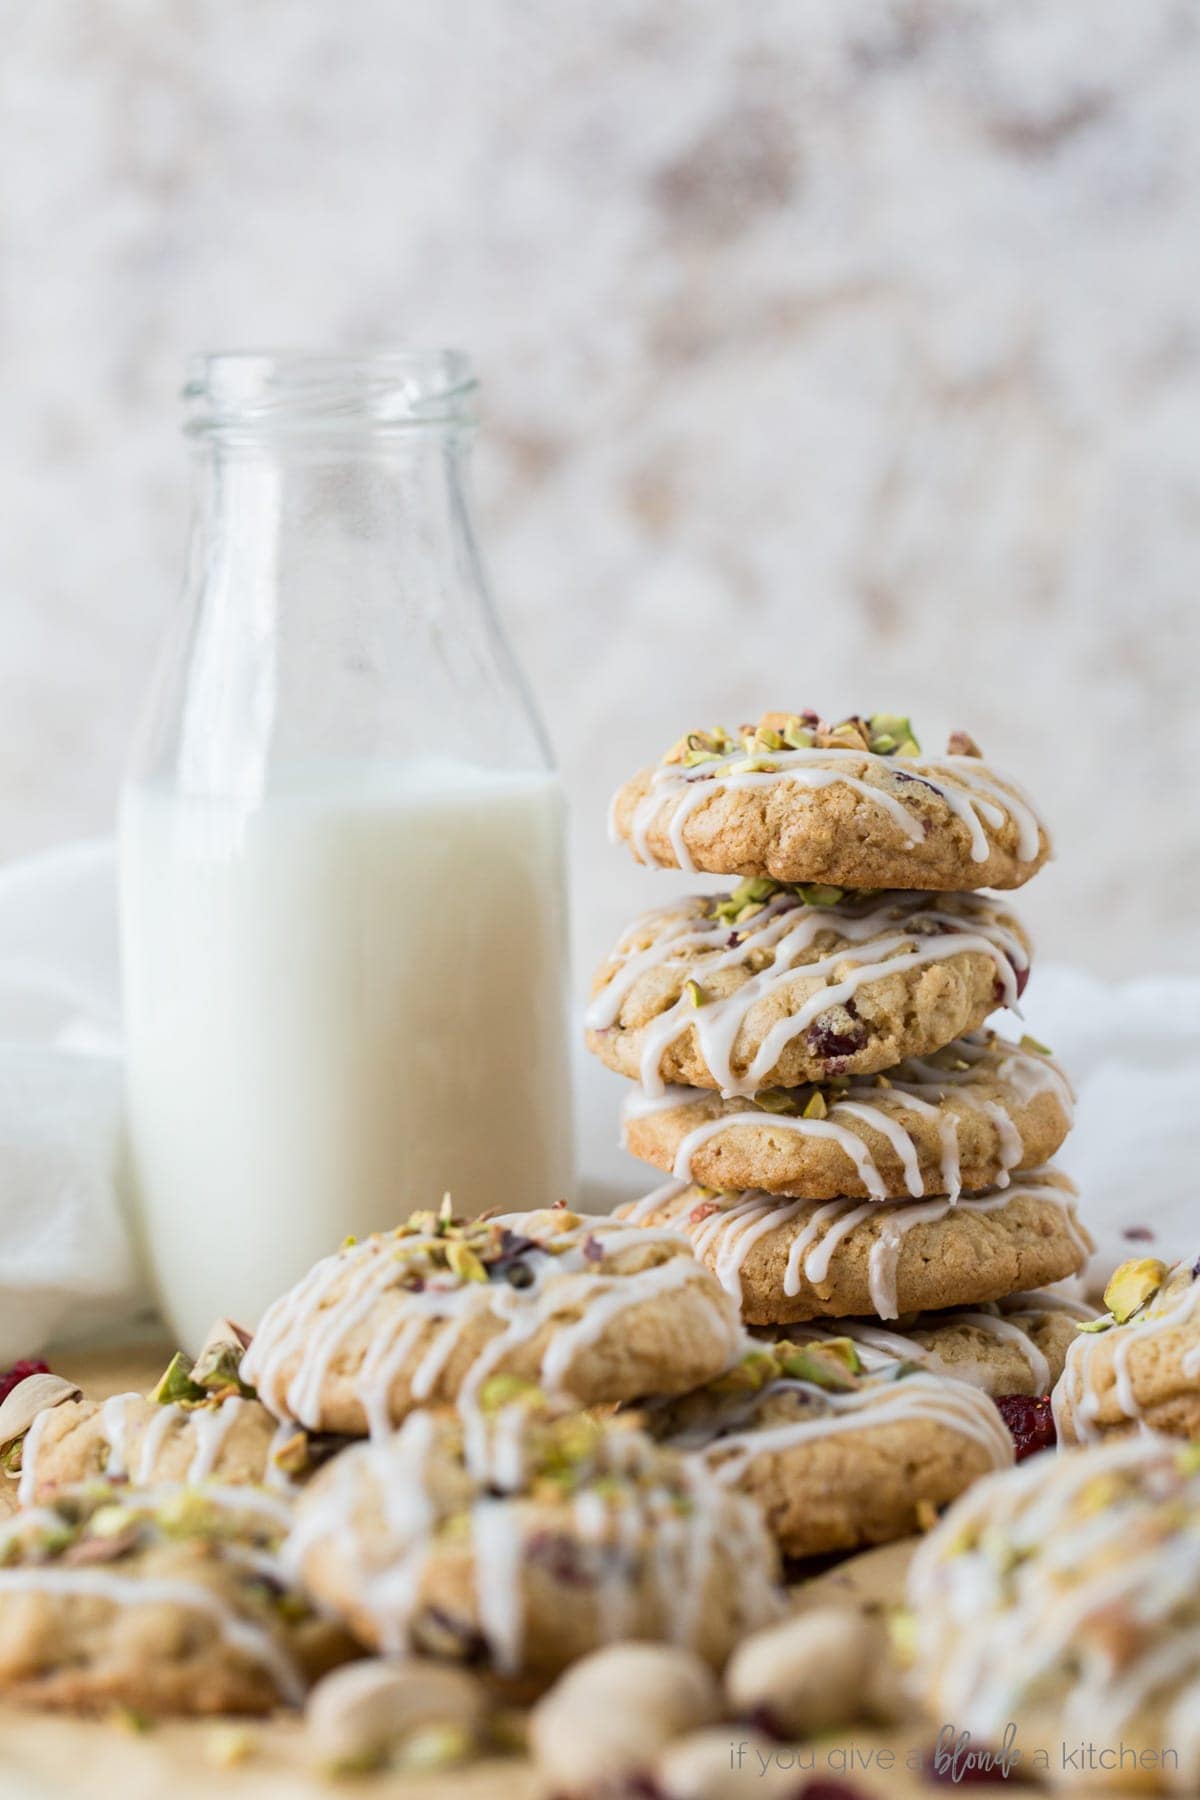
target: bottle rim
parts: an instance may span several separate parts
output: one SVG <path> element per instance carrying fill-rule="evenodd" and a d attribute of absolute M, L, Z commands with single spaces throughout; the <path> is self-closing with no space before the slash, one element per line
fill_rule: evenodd
<path fill-rule="evenodd" d="M 376 433 L 469 429 L 477 423 L 474 401 L 479 385 L 466 352 L 453 348 L 385 347 L 351 352 L 311 350 L 242 350 L 196 353 L 188 360 L 181 396 L 188 410 L 184 428 L 187 435 L 254 435 L 279 432 Z"/>

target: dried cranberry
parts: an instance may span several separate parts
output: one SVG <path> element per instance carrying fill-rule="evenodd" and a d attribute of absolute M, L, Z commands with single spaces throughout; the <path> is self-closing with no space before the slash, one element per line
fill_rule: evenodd
<path fill-rule="evenodd" d="M 1029 968 L 1019 969 L 1011 965 L 1015 985 L 1015 999 L 1019 1001 L 1025 990 L 1029 977 Z M 998 1005 L 1008 1004 L 1008 986 L 1001 977 L 996 976 L 993 986 L 993 1000 Z"/>
<path fill-rule="evenodd" d="M 1126 1240 L 1138 1242 L 1154 1242 L 1155 1234 L 1151 1228 L 1141 1225 L 1126 1227 L 1121 1234 Z"/>
<path fill-rule="evenodd" d="M 534 1533 L 526 1545 L 525 1554 L 526 1560 L 541 1567 L 558 1583 L 565 1586 L 590 1588 L 596 1585 L 597 1572 L 586 1552 L 585 1548 L 564 1533 L 542 1530 Z"/>
<path fill-rule="evenodd" d="M 1011 1394 L 997 1398 L 995 1403 L 1002 1415 L 1013 1439 L 1017 1461 L 1056 1446 L 1057 1437 L 1049 1395 L 1037 1396 Z"/>
<path fill-rule="evenodd" d="M 851 1056 L 865 1044 L 868 1035 L 864 1026 L 852 1032 L 837 1032 L 817 1021 L 807 1032 L 806 1041 L 812 1053 L 827 1062 Z"/>
<path fill-rule="evenodd" d="M 27 1359 L 16 1362 L 10 1369 L 0 1374 L 0 1404 L 23 1381 L 33 1374 L 49 1373 L 49 1366 L 45 1361 L 38 1359 Z"/>
<path fill-rule="evenodd" d="M 589 1233 L 582 1246 L 582 1253 L 586 1261 L 593 1263 L 598 1263 L 604 1261 L 605 1251 L 599 1239 L 593 1234 Z"/>

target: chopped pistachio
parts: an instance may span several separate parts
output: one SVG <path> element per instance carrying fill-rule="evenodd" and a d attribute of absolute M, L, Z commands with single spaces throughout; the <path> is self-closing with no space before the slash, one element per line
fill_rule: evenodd
<path fill-rule="evenodd" d="M 712 1381 L 708 1391 L 719 1396 L 755 1393 L 778 1377 L 780 1370 L 779 1353 L 790 1349 L 789 1345 L 780 1345 L 773 1351 L 764 1347 L 748 1352 L 734 1367 Z"/>
<path fill-rule="evenodd" d="M 828 1108 L 824 1097 L 818 1088 L 813 1093 L 804 1107 L 802 1115 L 805 1119 L 823 1119 L 827 1116 Z"/>
<path fill-rule="evenodd" d="M 118 1706 L 113 1709 L 109 1716 L 113 1725 L 132 1735 L 146 1735 L 154 1729 L 154 1721 L 149 1716 L 130 1707 Z"/>
<path fill-rule="evenodd" d="M 1158 1258 L 1132 1259 L 1122 1264 L 1114 1273 L 1104 1291 L 1104 1303 L 1118 1324 L 1125 1323 L 1136 1312 L 1160 1289 L 1168 1274 L 1167 1265 Z"/>
<path fill-rule="evenodd" d="M 252 1758 L 259 1748 L 259 1738 L 250 1726 L 235 1724 L 223 1724 L 210 1729 L 205 1739 L 205 1752 L 207 1759 L 217 1767 L 227 1768 L 239 1766 Z"/>
<path fill-rule="evenodd" d="M 1052 1053 L 1049 1047 L 1045 1045 L 1029 1034 L 1024 1034 L 1020 1040 L 1020 1048 L 1025 1051 L 1049 1057 Z"/>
<path fill-rule="evenodd" d="M 751 907 L 756 909 L 780 890 L 780 885 L 769 878 L 749 877 L 742 880 L 727 897 L 717 902 L 713 908 L 713 916 L 730 923 L 737 923 Z"/>
<path fill-rule="evenodd" d="M 965 730 L 955 729 L 949 736 L 947 747 L 947 755 L 968 756 L 978 758 L 982 757 L 982 751 L 972 737 Z"/>
<path fill-rule="evenodd" d="M 793 1379 L 805 1381 L 829 1391 L 850 1391 L 856 1386 L 855 1375 L 845 1358 L 832 1345 L 815 1342 L 811 1344 L 791 1347 L 780 1359 L 784 1374 Z"/>
<path fill-rule="evenodd" d="M 492 1412 L 519 1401 L 530 1401 L 541 1396 L 535 1383 L 514 1374 L 498 1374 L 488 1378 L 483 1384 L 477 1399 L 482 1410 Z"/>
<path fill-rule="evenodd" d="M 271 1458 L 273 1464 L 285 1475 L 294 1476 L 304 1473 L 308 1468 L 310 1460 L 308 1437 L 304 1430 L 298 1429 L 272 1451 Z"/>
<path fill-rule="evenodd" d="M 451 1271 L 464 1281 L 475 1282 L 487 1282 L 488 1274 L 486 1266 L 470 1247 L 463 1241 L 457 1240 L 449 1243 L 446 1250 L 446 1258 Z"/>
<path fill-rule="evenodd" d="M 873 753 L 883 755 L 919 755 L 919 746 L 909 718 L 897 715 L 876 714 L 871 716 L 867 722 L 869 748 Z"/>
<path fill-rule="evenodd" d="M 1111 1314 L 1105 1314 L 1094 1320 L 1077 1323 L 1076 1328 L 1078 1332 L 1097 1333 L 1110 1329 L 1117 1322 Z"/>
<path fill-rule="evenodd" d="M 475 1734 L 469 1727 L 457 1722 L 443 1721 L 420 1726 L 407 1735 L 397 1750 L 394 1761 L 399 1770 L 409 1773 L 431 1772 L 456 1766 L 470 1760 L 476 1749 Z"/>
<path fill-rule="evenodd" d="M 796 885 L 794 891 L 805 905 L 822 908 L 837 906 L 843 899 L 847 890 L 840 887 L 816 883 Z"/>
<path fill-rule="evenodd" d="M 181 1352 L 176 1352 L 149 1397 L 154 1403 L 164 1405 L 202 1401 L 208 1398 L 207 1390 L 192 1378 L 191 1361 Z"/>
<path fill-rule="evenodd" d="M 119 1536 L 137 1521 L 137 1514 L 127 1507 L 114 1503 L 100 1506 L 91 1517 L 88 1528 L 92 1536 L 103 1538 Z"/>
<path fill-rule="evenodd" d="M 754 1103 L 760 1110 L 775 1114 L 795 1114 L 798 1109 L 798 1099 L 792 1091 L 781 1088 L 761 1089 L 754 1097 Z"/>
<path fill-rule="evenodd" d="M 804 726 L 798 717 L 791 717 L 782 731 L 783 740 L 787 747 L 796 749 L 811 748 L 814 740 L 812 732 Z"/>
<path fill-rule="evenodd" d="M 688 980 L 684 985 L 684 993 L 690 1001 L 692 1006 L 697 1008 L 705 1004 L 706 996 L 698 983 L 694 980 Z"/>
<path fill-rule="evenodd" d="M 1183 1446 L 1177 1453 L 1176 1462 L 1181 1473 L 1188 1475 L 1200 1473 L 1200 1442 L 1193 1441 Z"/>
<path fill-rule="evenodd" d="M 896 1659 L 903 1666 L 910 1664 L 915 1658 L 917 1646 L 917 1621 L 915 1613 L 906 1606 L 895 1606 L 888 1611 L 886 1622 L 891 1650 Z"/>

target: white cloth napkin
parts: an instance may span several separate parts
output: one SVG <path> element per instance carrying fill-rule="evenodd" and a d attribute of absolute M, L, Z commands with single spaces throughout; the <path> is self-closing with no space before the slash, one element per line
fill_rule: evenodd
<path fill-rule="evenodd" d="M 146 1302 L 123 1180 L 121 1036 L 113 847 L 106 841 L 69 846 L 0 870 L 0 1368 L 39 1351 L 51 1340 L 129 1326 L 144 1316 Z M 1200 1252 L 1200 1225 L 1193 1199 L 1200 1160 L 1200 981 L 1164 978 L 1111 986 L 1072 968 L 1035 968 L 1023 1023 L 1000 1019 L 1001 1029 L 1028 1030 L 1054 1048 L 1080 1092 L 1077 1126 L 1060 1157 L 1081 1186 L 1083 1215 L 1098 1243 L 1092 1282 L 1127 1255 L 1194 1256 Z M 618 1149 L 617 1120 L 624 1083 L 581 1056 L 579 1082 L 583 1192 L 594 1207 L 647 1190 L 656 1180 Z"/>
<path fill-rule="evenodd" d="M 108 842 L 70 846 L 0 870 L 0 1368 L 41 1351 L 52 1338 L 77 1337 L 135 1322 L 145 1300 L 121 1193 L 122 1074 L 113 849 Z"/>

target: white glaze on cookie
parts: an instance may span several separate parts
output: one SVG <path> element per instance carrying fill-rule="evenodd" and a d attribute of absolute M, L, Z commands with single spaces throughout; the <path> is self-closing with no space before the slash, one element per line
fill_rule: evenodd
<path fill-rule="evenodd" d="M 951 755 L 935 758 L 903 758 L 875 756 L 860 749 L 819 748 L 788 749 L 750 758 L 742 747 L 687 769 L 681 763 L 663 763 L 654 768 L 648 790 L 635 806 L 629 840 L 639 862 L 657 862 L 649 847 L 649 835 L 669 809 L 668 838 L 679 869 L 693 872 L 696 866 L 684 841 L 684 826 L 693 812 L 715 793 L 756 792 L 785 783 L 815 791 L 839 785 L 852 789 L 856 795 L 884 813 L 914 845 L 924 836 L 922 823 L 889 788 L 873 785 L 850 773 L 851 765 L 877 766 L 886 777 L 921 783 L 935 793 L 969 832 L 971 861 L 986 862 L 991 848 L 986 828 L 999 831 L 1010 819 L 1018 831 L 1016 858 L 1023 863 L 1037 859 L 1040 825 L 1028 799 L 1008 776 L 999 778 L 976 757 Z M 609 812 L 609 837 L 616 842 L 615 797 Z"/>
<path fill-rule="evenodd" d="M 669 1443 L 699 1456 L 721 1484 L 735 1486 L 743 1479 L 749 1464 L 760 1455 L 791 1451 L 815 1439 L 921 1420 L 952 1431 L 985 1449 L 993 1468 L 1007 1467 L 1013 1460 L 1013 1441 L 994 1403 L 974 1387 L 946 1376 L 917 1371 L 897 1380 L 894 1359 L 888 1358 L 879 1364 L 887 1373 L 848 1392 L 835 1392 L 806 1380 L 784 1378 L 774 1381 L 733 1409 L 715 1409 L 711 1423 L 693 1423 Z M 771 1397 L 791 1392 L 801 1395 L 814 1410 L 813 1416 L 759 1423 L 758 1416 Z"/>
<path fill-rule="evenodd" d="M 718 1542 L 743 1576 L 742 1605 L 755 1622 L 764 1623 L 779 1613 L 756 1507 L 724 1493 L 703 1469 L 684 1458 L 670 1458 L 634 1429 L 605 1432 L 595 1454 L 596 1466 L 564 1510 L 564 1523 L 581 1545 L 602 1548 L 603 1579 L 596 1583 L 598 1642 L 624 1637 L 633 1617 L 635 1582 L 646 1557 L 666 1639 L 692 1645 Z M 301 1579 L 307 1558 L 326 1544 L 335 1545 L 348 1573 L 346 1590 L 354 1610 L 368 1619 L 383 1651 L 396 1655 L 409 1651 L 421 1596 L 422 1575 L 437 1544 L 438 1423 L 430 1412 L 416 1412 L 387 1440 L 360 1445 L 330 1464 L 319 1490 L 308 1493 L 285 1549 L 283 1561 L 294 1579 Z M 476 1496 L 468 1505 L 475 1613 L 492 1661 L 502 1673 L 517 1674 L 525 1663 L 527 1634 L 522 1581 L 531 1547 L 546 1525 L 527 1488 L 524 1408 L 517 1404 L 488 1415 L 476 1412 L 465 1421 L 462 1453 Z M 359 1512 L 371 1489 L 384 1504 L 389 1541 L 383 1559 L 365 1535 Z"/>
<path fill-rule="evenodd" d="M 909 1570 L 908 1595 L 917 1626 L 916 1682 L 930 1708 L 982 1741 L 997 1741 L 1011 1721 L 1050 1710 L 1065 1745 L 1084 1739 L 1113 1745 L 1129 1740 L 1172 1748 L 1178 1764 L 1160 1764 L 1169 1786 L 1191 1794 L 1200 1778 L 1200 1632 L 1193 1599 L 1200 1585 L 1200 1477 L 1169 1440 L 1149 1435 L 1112 1440 L 1104 1446 L 1033 1458 L 1014 1471 L 986 1478 L 964 1495 L 919 1547 Z"/>
<path fill-rule="evenodd" d="M 704 1216 L 682 1219 L 697 1257 L 708 1262 L 724 1288 L 742 1304 L 741 1272 L 749 1251 L 759 1239 L 808 1215 L 790 1245 L 782 1291 L 791 1298 L 799 1294 L 805 1283 L 818 1287 L 826 1278 L 839 1244 L 858 1226 L 869 1221 L 878 1229 L 868 1257 L 869 1294 L 873 1310 L 881 1320 L 899 1317 L 897 1274 L 904 1238 L 913 1227 L 945 1217 L 951 1210 L 970 1215 L 995 1212 L 1026 1196 L 1057 1208 L 1082 1259 L 1091 1249 L 1074 1219 L 1074 1190 L 1060 1175 L 1033 1170 L 1007 1189 L 951 1200 L 944 1196 L 918 1201 L 865 1201 L 838 1198 L 813 1209 L 810 1202 L 784 1199 L 755 1190 L 739 1194 L 732 1205 L 714 1203 L 705 1216 L 703 1204 L 692 1210 Z M 652 1217 L 686 1190 L 686 1183 L 661 1188 L 625 1211 L 629 1221 Z"/>
<path fill-rule="evenodd" d="M 614 972 L 589 1005 L 585 1022 L 594 1032 L 611 1029 L 633 984 L 651 969 L 675 970 L 702 989 L 720 970 L 745 967 L 753 972 L 732 994 L 694 1005 L 685 984 L 678 1000 L 643 1027 L 639 1077 L 646 1095 L 661 1096 L 665 1090 L 660 1066 L 665 1052 L 685 1031 L 694 1030 L 707 1067 L 724 1095 L 752 1095 L 765 1082 L 783 1050 L 831 1008 L 846 1006 L 863 985 L 967 953 L 986 955 L 995 965 L 1000 1003 L 1017 1010 L 1021 977 L 1030 960 L 1005 908 L 987 896 L 970 894 L 887 893 L 867 903 L 848 901 L 831 907 L 808 906 L 786 891 L 773 895 L 758 911 L 735 926 L 702 912 L 682 913 L 677 906 L 658 909 L 628 928 L 613 954 Z M 769 1029 L 742 1077 L 732 1067 L 735 1042 L 751 1008 L 798 978 L 823 984 Z M 802 961 L 821 933 L 837 932 L 839 944 L 810 961 Z M 647 948 L 637 948 L 648 924 L 674 916 Z M 769 968 L 755 968 L 767 951 L 773 956 Z"/>
<path fill-rule="evenodd" d="M 604 1218 L 575 1220 L 568 1225 L 537 1239 L 548 1247 L 529 1250 L 524 1260 L 530 1283 L 518 1289 L 502 1279 L 481 1282 L 453 1280 L 408 1292 L 372 1338 L 356 1378 L 355 1390 L 372 1436 L 385 1436 L 392 1427 L 389 1399 L 392 1383 L 432 1322 L 438 1327 L 411 1378 L 412 1396 L 418 1403 L 430 1398 L 450 1357 L 483 1312 L 502 1325 L 476 1357 L 458 1400 L 466 1406 L 512 1351 L 556 1320 L 541 1364 L 540 1383 L 551 1393 L 561 1392 L 576 1357 L 618 1324 L 627 1309 L 664 1299 L 680 1286 L 697 1286 L 694 1260 L 679 1253 L 631 1274 L 606 1274 L 604 1259 L 645 1241 L 637 1229 Z M 243 1361 L 242 1372 L 271 1411 L 320 1429 L 322 1385 L 343 1344 L 401 1275 L 392 1239 L 374 1239 L 348 1247 L 318 1265 L 299 1285 L 269 1309 Z M 712 1330 L 736 1354 L 738 1323 L 714 1293 L 711 1300 Z M 540 1215 L 512 1214 L 494 1221 L 522 1235 Z M 663 1229 L 653 1236 L 679 1250 L 680 1233 Z M 289 1360 L 301 1349 L 304 1357 L 289 1382 L 283 1378 Z M 409 1238 L 398 1241 L 403 1248 L 437 1240 Z M 339 1283 L 342 1289 L 333 1305 L 321 1304 Z"/>
<path fill-rule="evenodd" d="M 894 1113 L 902 1108 L 936 1122 L 941 1143 L 940 1182 L 937 1192 L 955 1200 L 961 1191 L 957 1105 L 985 1113 L 996 1129 L 1001 1170 L 992 1185 L 1005 1187 L 1024 1153 L 1021 1138 L 1006 1107 L 974 1094 L 973 1085 L 999 1080 L 1010 1084 L 1017 1104 L 1026 1105 L 1041 1091 L 1053 1092 L 1070 1122 L 1074 1097 L 1063 1073 L 1048 1056 L 999 1041 L 986 1032 L 966 1035 L 933 1058 L 908 1058 L 888 1071 L 886 1088 L 863 1079 L 832 1095 L 824 1118 L 808 1118 L 761 1110 L 727 1113 L 699 1124 L 682 1138 L 674 1161 L 673 1176 L 686 1183 L 692 1180 L 692 1160 L 698 1148 L 736 1126 L 768 1127 L 774 1133 L 834 1141 L 853 1164 L 871 1200 L 887 1199 L 887 1186 L 865 1140 L 849 1121 L 875 1129 L 888 1140 L 901 1162 L 909 1195 L 925 1196 L 915 1141 Z M 656 1099 L 635 1090 L 624 1104 L 623 1119 L 635 1120 L 660 1112 L 707 1105 L 708 1095 L 692 1089 L 671 1085 Z M 952 1095 L 957 1107 L 940 1104 Z"/>
<path fill-rule="evenodd" d="M 1022 1292 L 972 1309 L 957 1309 L 920 1315 L 901 1331 L 891 1331 L 866 1320 L 838 1319 L 835 1327 L 807 1321 L 786 1327 L 787 1338 L 796 1341 L 818 1341 L 834 1336 L 851 1337 L 867 1370 L 878 1371 L 899 1361 L 914 1363 L 932 1373 L 983 1388 L 989 1387 L 987 1369 L 972 1362 L 942 1360 L 933 1346 L 921 1342 L 911 1334 L 921 1326 L 951 1330 L 958 1326 L 969 1326 L 1000 1343 L 1012 1344 L 1028 1363 L 1033 1391 L 1041 1395 L 1049 1390 L 1050 1365 L 1032 1333 L 1037 1324 L 1054 1314 L 1085 1322 L 1095 1317 L 1094 1309 L 1068 1295 L 1052 1290 Z"/>
<path fill-rule="evenodd" d="M 0 1596 L 23 1593 L 104 1600 L 116 1607 L 177 1606 L 210 1618 L 227 1647 L 266 1671 L 286 1704 L 300 1705 L 307 1685 L 298 1663 L 268 1629 L 239 1612 L 229 1598 L 210 1586 L 181 1577 L 147 1577 L 124 1567 L 63 1566 L 51 1560 L 0 1568 Z M 289 1508 L 258 1490 L 231 1488 L 209 1483 L 203 1498 L 220 1510 L 253 1514 L 269 1522 L 280 1538 L 292 1522 Z M 0 1529 L 0 1561 L 12 1547 L 62 1525 L 52 1506 L 23 1509 Z M 278 1555 L 269 1550 L 223 1537 L 215 1539 L 219 1560 L 281 1580 L 284 1568 Z M 113 1500 L 144 1516 L 173 1501 L 179 1490 L 172 1485 L 140 1489 L 126 1501 L 118 1489 Z M 112 1407 L 114 1419 L 122 1409 Z"/>
<path fill-rule="evenodd" d="M 1069 1348 L 1063 1374 L 1052 1395 L 1053 1420 L 1062 1438 L 1072 1435 L 1081 1443 L 1091 1443 L 1106 1435 L 1098 1422 L 1104 1399 L 1110 1392 L 1124 1418 L 1146 1428 L 1133 1384 L 1130 1360 L 1133 1349 L 1169 1331 L 1183 1329 L 1196 1322 L 1200 1301 L 1200 1280 L 1194 1276 L 1171 1305 L 1158 1311 L 1152 1306 L 1123 1325 L 1112 1324 L 1107 1331 L 1081 1333 Z M 1096 1379 L 1096 1359 L 1102 1343 L 1110 1345 L 1113 1385 L 1103 1393 Z M 1196 1344 L 1181 1358 L 1182 1373 L 1189 1379 L 1200 1379 L 1200 1336 Z M 1177 1263 L 1164 1277 L 1163 1287 L 1179 1277 L 1185 1266 Z"/>
<path fill-rule="evenodd" d="M 181 1482 L 192 1487 L 206 1482 L 213 1476 L 222 1448 L 240 1413 L 254 1403 L 238 1396 L 229 1396 L 218 1403 L 187 1408 L 174 1404 L 162 1405 L 148 1424 L 132 1463 L 129 1453 L 130 1409 L 144 1405 L 143 1396 L 129 1391 L 109 1398 L 94 1416 L 105 1448 L 103 1475 L 112 1480 L 128 1478 L 135 1486 L 144 1487 L 154 1480 L 158 1459 L 169 1437 L 178 1429 L 190 1427 L 193 1434 L 193 1452 Z M 28 1506 L 36 1490 L 43 1421 L 53 1409 L 48 1409 L 37 1417 L 23 1442 L 18 1502 Z"/>

